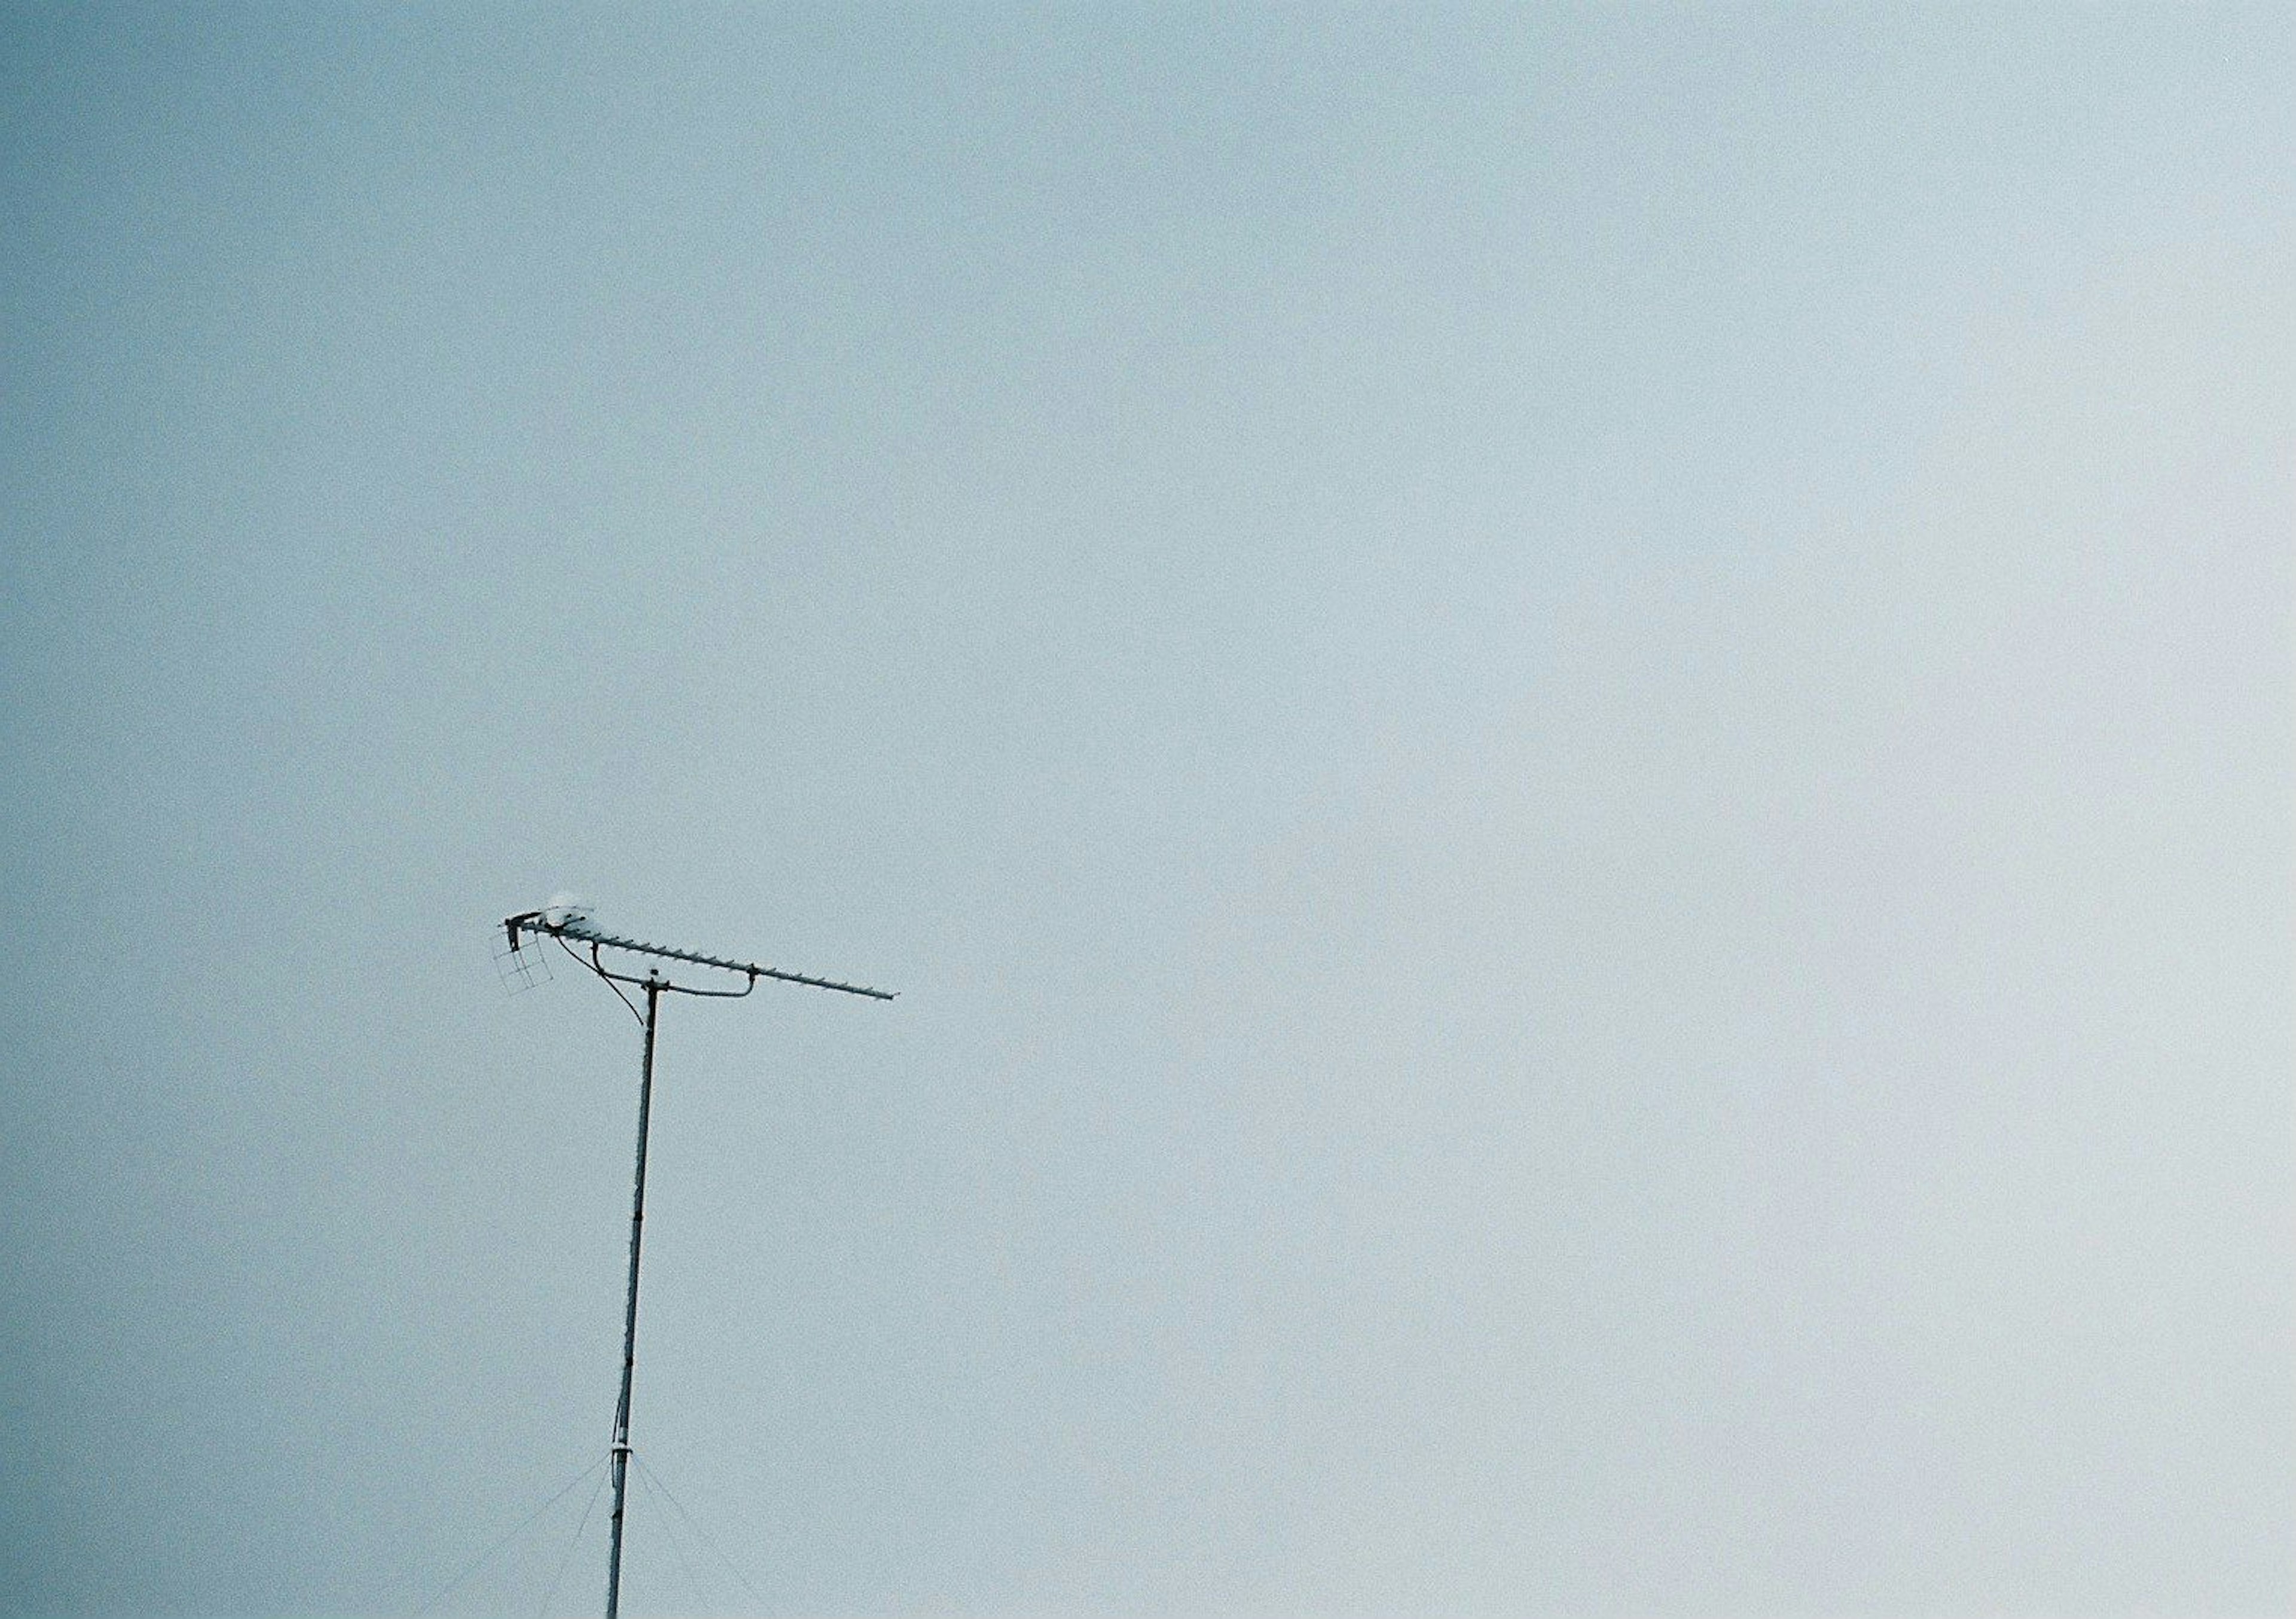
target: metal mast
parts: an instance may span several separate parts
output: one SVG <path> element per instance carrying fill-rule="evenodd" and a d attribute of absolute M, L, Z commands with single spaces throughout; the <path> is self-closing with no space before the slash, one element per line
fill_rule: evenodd
<path fill-rule="evenodd" d="M 601 932 L 591 926 L 586 913 L 574 907 L 554 905 L 550 909 L 511 916 L 504 923 L 511 953 L 515 956 L 525 944 L 549 937 L 608 984 L 640 1019 L 643 1039 L 623 1352 L 610 1460 L 612 1496 L 605 1619 L 618 1619 L 629 1441 L 650 1117 L 659 1005 L 664 993 L 682 993 L 704 998 L 740 998 L 750 994 L 761 977 L 890 1002 L 891 992 L 651 944 Z M 605 967 L 603 952 L 684 962 L 743 977 L 740 988 L 713 989 L 671 982 L 658 966 L 650 965 L 643 979 Z M 643 990 L 644 998 L 643 1012 L 618 986 L 625 984 Z M 577 943 L 586 945 L 586 959 L 574 949 Z"/>

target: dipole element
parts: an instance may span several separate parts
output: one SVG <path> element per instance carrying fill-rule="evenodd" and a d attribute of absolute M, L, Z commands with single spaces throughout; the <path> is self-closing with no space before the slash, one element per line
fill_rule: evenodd
<path fill-rule="evenodd" d="M 896 997 L 890 992 L 637 941 L 594 930 L 585 913 L 555 908 L 507 917 L 504 925 L 512 956 L 522 948 L 521 935 L 550 937 L 610 985 L 640 1019 L 643 1041 L 623 1352 L 610 1460 L 613 1500 L 611 1519 L 606 1619 L 618 1619 L 625 1519 L 627 1475 L 632 1450 L 629 1440 L 652 1094 L 660 1000 L 666 993 L 684 993 L 707 998 L 741 998 L 750 993 L 760 977 L 887 1001 Z M 608 951 L 685 962 L 745 977 L 739 989 L 711 989 L 673 983 L 653 966 L 642 979 L 607 968 L 603 953 Z M 642 1013 L 617 986 L 624 984 L 642 989 L 645 997 Z M 588 944 L 587 961 L 575 952 L 570 940 Z"/>

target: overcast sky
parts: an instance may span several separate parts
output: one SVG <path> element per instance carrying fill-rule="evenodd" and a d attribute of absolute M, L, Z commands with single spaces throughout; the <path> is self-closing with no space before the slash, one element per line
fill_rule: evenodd
<path fill-rule="evenodd" d="M 900 989 L 890 1007 L 785 987 L 664 1012 L 635 1440 L 675 1498 L 633 1495 L 627 1612 L 980 1615 L 2267 1614 L 2296 1584 L 2296 1158 L 2291 611 L 2296 509 L 2296 14 L 2286 7 L 1037 8 L 9 7 L 0 29 L 0 1612 L 30 1615 L 406 1615 L 572 1481 L 446 1610 L 594 1611 L 617 1357 L 638 1045 L 631 1018 L 580 973 L 505 996 L 488 930 L 566 887 L 643 935 Z"/>

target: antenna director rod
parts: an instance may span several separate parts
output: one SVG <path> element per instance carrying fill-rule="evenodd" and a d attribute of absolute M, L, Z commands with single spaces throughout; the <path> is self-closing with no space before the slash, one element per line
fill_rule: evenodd
<path fill-rule="evenodd" d="M 578 920 L 551 924 L 537 913 L 508 919 L 505 925 L 513 936 L 521 928 L 625 952 L 679 961 L 742 974 L 888 1001 L 896 998 L 896 993 L 783 970 L 767 966 L 708 955 L 603 933 Z"/>

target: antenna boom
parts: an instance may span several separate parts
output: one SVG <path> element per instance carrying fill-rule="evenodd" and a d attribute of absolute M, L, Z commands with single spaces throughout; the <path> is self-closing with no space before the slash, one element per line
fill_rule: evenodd
<path fill-rule="evenodd" d="M 668 947 L 603 933 L 578 920 L 552 924 L 539 912 L 506 919 L 505 927 L 513 936 L 522 928 L 614 950 L 692 963 L 742 974 L 886 1001 L 897 999 L 897 993 L 788 971 L 775 968 Z"/>

